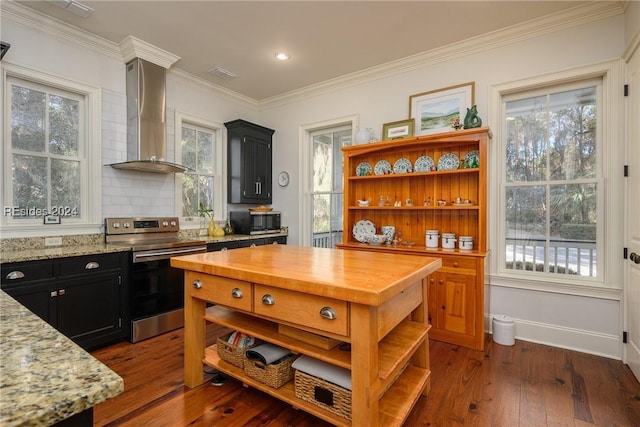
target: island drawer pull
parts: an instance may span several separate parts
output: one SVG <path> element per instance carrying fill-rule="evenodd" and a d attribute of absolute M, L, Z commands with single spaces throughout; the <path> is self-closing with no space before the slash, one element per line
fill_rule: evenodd
<path fill-rule="evenodd" d="M 13 271 L 7 274 L 6 279 L 11 280 L 20 279 L 25 277 L 25 275 L 22 271 L 16 270 L 17 271 Z"/>
<path fill-rule="evenodd" d="M 85 265 L 85 269 L 88 270 L 100 268 L 100 266 L 98 262 L 93 261 L 91 262 L 90 262 Z"/>
<path fill-rule="evenodd" d="M 203 285 L 202 286 L 202 282 L 198 279 L 195 279 L 192 283 L 193 288 L 197 289 L 201 289 Z"/>
<path fill-rule="evenodd" d="M 233 288 L 231 294 L 233 298 L 241 298 L 243 297 L 243 293 L 241 289 L 237 288 Z"/>
<path fill-rule="evenodd" d="M 324 318 L 329 320 L 333 320 L 337 319 L 337 314 L 335 310 L 333 308 L 329 307 L 323 307 L 320 311 L 320 316 Z"/>
<path fill-rule="evenodd" d="M 266 305 L 273 305 L 275 304 L 275 300 L 273 296 L 269 294 L 265 294 L 262 298 L 262 303 Z"/>

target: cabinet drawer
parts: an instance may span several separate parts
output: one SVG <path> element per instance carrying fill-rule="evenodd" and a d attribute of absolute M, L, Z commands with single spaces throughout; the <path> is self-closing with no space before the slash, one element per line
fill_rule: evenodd
<path fill-rule="evenodd" d="M 53 278 L 54 276 L 54 264 L 51 262 L 41 262 L 36 261 L 28 263 L 5 264 L 0 266 L 1 276 L 1 281 L 2 285 L 10 285 L 39 280 Z"/>
<path fill-rule="evenodd" d="M 254 312 L 257 314 L 319 330 L 346 336 L 348 335 L 348 304 L 343 301 L 282 289 L 256 284 L 254 290 Z M 321 316 L 321 311 L 327 316 L 334 319 Z"/>
<path fill-rule="evenodd" d="M 441 270 L 459 273 L 460 274 L 476 274 L 476 259 L 472 257 L 442 256 L 442 266 Z"/>
<path fill-rule="evenodd" d="M 110 270 L 117 270 L 121 268 L 120 261 L 120 254 L 101 254 L 95 255 L 67 258 L 60 261 L 60 277 L 92 274 Z"/>
<path fill-rule="evenodd" d="M 248 282 L 216 276 L 205 275 L 197 273 L 187 272 L 185 283 L 185 287 L 187 287 L 189 296 L 203 299 L 210 302 L 229 307 L 250 312 L 252 308 L 252 284 Z M 199 281 L 199 284 L 194 284 L 195 281 Z"/>

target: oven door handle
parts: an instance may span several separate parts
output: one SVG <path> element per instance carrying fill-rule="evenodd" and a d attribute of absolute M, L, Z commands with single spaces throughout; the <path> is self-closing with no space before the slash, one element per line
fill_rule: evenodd
<path fill-rule="evenodd" d="M 193 253 L 199 253 L 206 252 L 206 247 L 196 247 L 192 248 L 180 249 L 175 249 L 164 251 L 141 252 L 133 254 L 133 261 L 134 263 L 142 261 L 146 258 L 168 257 L 186 254 Z"/>

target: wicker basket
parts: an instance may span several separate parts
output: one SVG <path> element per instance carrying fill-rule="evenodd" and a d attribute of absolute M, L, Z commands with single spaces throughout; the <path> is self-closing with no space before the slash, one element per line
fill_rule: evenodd
<path fill-rule="evenodd" d="M 262 344 L 262 340 L 254 339 L 254 344 L 250 346 L 241 348 L 227 342 L 232 332 L 217 338 L 217 349 L 219 357 L 229 363 L 240 368 L 244 368 L 244 362 L 246 359 L 245 352 L 250 349 L 258 345 Z"/>
<path fill-rule="evenodd" d="M 295 370 L 295 396 L 300 399 L 313 403 L 327 410 L 345 418 L 351 421 L 351 391 L 317 377 L 308 374 L 299 370 Z"/>
<path fill-rule="evenodd" d="M 292 369 L 291 365 L 298 356 L 291 354 L 285 359 L 276 364 L 268 364 L 266 365 L 257 360 L 245 359 L 244 368 L 245 374 L 275 389 L 279 388 L 294 378 L 294 369 Z"/>

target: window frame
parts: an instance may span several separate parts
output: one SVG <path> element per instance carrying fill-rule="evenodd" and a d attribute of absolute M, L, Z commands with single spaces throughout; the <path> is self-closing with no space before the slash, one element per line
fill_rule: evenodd
<path fill-rule="evenodd" d="M 23 67 L 13 64 L 2 64 L 2 108 L 0 112 L 3 125 L 3 140 L 0 163 L 0 173 L 4 183 L 0 196 L 3 212 L 0 227 L 4 238 L 61 235 L 94 233 L 102 223 L 101 213 L 102 195 L 102 145 L 101 136 L 102 100 L 100 87 L 72 80 L 56 75 Z M 14 79 L 23 81 L 27 84 L 43 86 L 50 91 L 64 91 L 83 99 L 85 117 L 82 124 L 81 138 L 78 157 L 81 164 L 81 218 L 66 220 L 62 218 L 61 223 L 44 225 L 41 219 L 24 220 L 24 223 L 9 220 L 4 214 L 4 207 L 12 205 L 11 149 L 10 104 L 10 85 Z"/>
<path fill-rule="evenodd" d="M 624 186 L 621 170 L 624 160 L 624 148 L 615 142 L 621 140 L 623 124 L 620 119 L 623 108 L 620 88 L 622 72 L 619 60 L 573 69 L 491 86 L 489 92 L 490 126 L 493 132 L 493 140 L 490 146 L 490 163 L 489 178 L 490 192 L 495 195 L 489 202 L 489 236 L 495 236 L 496 240 L 488 245 L 492 250 L 489 260 L 489 284 L 494 285 L 577 295 L 605 297 L 614 299 L 617 291 L 623 286 L 622 257 L 618 256 L 623 243 L 623 229 L 614 226 L 621 223 L 614 207 L 623 205 L 623 193 L 614 191 Z M 602 272 L 597 280 L 581 276 L 575 276 L 552 273 L 546 274 L 509 270 L 502 266 L 505 255 L 504 242 L 505 238 L 504 185 L 505 176 L 504 151 L 504 117 L 505 97 L 520 92 L 590 80 L 596 78 L 602 79 L 602 109 L 599 126 L 599 160 L 601 171 L 598 183 L 598 203 L 601 207 L 602 217 L 597 220 L 603 224 L 598 230 L 598 267 Z"/>
<path fill-rule="evenodd" d="M 224 161 L 226 158 L 226 147 L 223 143 L 223 138 L 226 137 L 226 128 L 220 123 L 185 113 L 181 112 L 176 112 L 175 119 L 175 153 L 176 163 L 182 164 L 182 153 L 181 146 L 183 125 L 186 124 L 214 132 L 213 144 L 214 170 L 213 176 L 214 180 L 214 206 L 213 215 L 215 219 L 222 220 L 226 218 L 227 205 L 226 188 L 226 176 L 223 172 Z M 182 204 L 182 173 L 175 176 L 175 215 L 180 218 L 181 228 L 188 229 L 196 229 L 200 227 L 200 222 L 199 217 L 183 217 L 182 214 L 183 209 Z"/>

